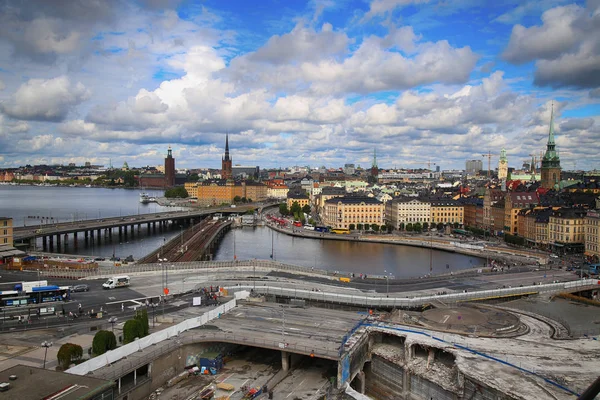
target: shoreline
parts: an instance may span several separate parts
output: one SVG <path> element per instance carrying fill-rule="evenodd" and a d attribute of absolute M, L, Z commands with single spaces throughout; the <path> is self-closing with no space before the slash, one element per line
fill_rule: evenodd
<path fill-rule="evenodd" d="M 446 240 L 442 241 L 426 237 L 406 237 L 391 235 L 389 239 L 380 235 L 365 235 L 359 234 L 339 235 L 316 233 L 300 230 L 292 230 L 281 228 L 267 222 L 266 226 L 278 232 L 291 236 L 312 239 L 333 240 L 344 241 L 402 245 L 427 249 L 431 249 L 481 258 L 482 259 L 487 257 L 490 261 L 497 260 L 512 262 L 519 262 L 523 264 L 531 264 L 535 263 L 540 266 L 548 264 L 548 256 L 519 249 L 504 248 L 495 246 L 485 245 L 480 248 L 469 248 L 459 241 L 450 241 Z M 481 268 L 491 268 L 485 265 Z"/>

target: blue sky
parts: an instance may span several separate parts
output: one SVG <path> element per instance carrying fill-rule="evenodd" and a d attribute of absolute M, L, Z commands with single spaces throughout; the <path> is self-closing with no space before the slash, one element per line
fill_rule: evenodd
<path fill-rule="evenodd" d="M 597 168 L 600 138 L 600 1 L 576 2 L 555 0 L 521 1 L 432 0 L 194 1 L 157 0 L 53 3 L 41 0 L 26 2 L 8 0 L 0 8 L 0 167 L 45 163 L 76 163 L 158 165 L 171 144 L 179 168 L 219 167 L 225 134 L 229 132 L 233 164 L 256 165 L 266 168 L 299 164 L 334 167 L 349 163 L 369 165 L 376 147 L 380 167 L 414 167 L 430 160 L 443 168 L 464 168 L 465 162 L 491 150 L 496 165 L 501 148 L 506 148 L 511 168 L 544 149 L 552 103 L 555 109 L 557 142 L 564 168 Z"/>

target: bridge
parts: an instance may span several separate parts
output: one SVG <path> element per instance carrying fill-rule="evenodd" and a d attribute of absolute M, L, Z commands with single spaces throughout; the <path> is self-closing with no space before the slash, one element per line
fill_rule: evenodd
<path fill-rule="evenodd" d="M 54 251 L 54 239 L 59 250 L 61 246 L 61 239 L 67 239 L 69 234 L 72 234 L 77 246 L 78 233 L 83 233 L 85 241 L 101 240 L 102 235 L 112 239 L 113 230 L 118 230 L 119 239 L 127 238 L 128 233 L 134 235 L 136 225 L 139 230 L 143 224 L 147 224 L 147 229 L 156 232 L 157 224 L 160 229 L 166 229 L 172 226 L 194 224 L 204 217 L 217 213 L 230 214 L 234 213 L 239 214 L 256 209 L 261 213 L 263 208 L 278 204 L 279 203 L 258 203 L 242 205 L 235 208 L 225 207 L 202 209 L 190 209 L 183 211 L 162 212 L 95 219 L 81 220 L 51 224 L 39 224 L 14 228 L 13 233 L 15 242 L 27 243 L 41 237 L 44 251 L 49 250 Z"/>

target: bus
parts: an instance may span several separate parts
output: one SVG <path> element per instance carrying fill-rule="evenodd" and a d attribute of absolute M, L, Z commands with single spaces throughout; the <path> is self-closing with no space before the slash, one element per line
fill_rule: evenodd
<path fill-rule="evenodd" d="M 52 285 L 46 286 L 37 286 L 31 287 L 23 291 L 19 290 L 0 291 L 0 307 L 15 307 L 49 303 L 65 301 L 70 299 L 70 291 L 68 287 L 63 287 Z M 24 288 L 27 285 L 23 285 Z"/>
<path fill-rule="evenodd" d="M 329 232 L 329 229 L 327 227 L 323 226 L 316 226 L 315 229 L 315 231 L 325 233 Z"/>
<path fill-rule="evenodd" d="M 350 234 L 350 230 L 348 229 L 339 228 L 335 228 L 331 230 L 332 233 L 337 234 Z"/>

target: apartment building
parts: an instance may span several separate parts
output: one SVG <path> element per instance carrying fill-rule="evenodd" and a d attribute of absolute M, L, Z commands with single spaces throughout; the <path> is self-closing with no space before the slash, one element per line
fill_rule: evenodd
<path fill-rule="evenodd" d="M 321 217 L 324 224 L 331 227 L 336 228 L 350 229 L 351 224 L 356 227 L 360 224 L 365 225 L 370 225 L 375 224 L 379 226 L 383 225 L 384 221 L 384 204 L 374 198 L 364 197 L 353 197 L 337 197 L 326 200 Z"/>
<path fill-rule="evenodd" d="M 430 201 L 431 209 L 431 216 L 430 218 L 431 224 L 436 224 L 440 223 L 445 224 L 452 224 L 457 223 L 462 226 L 464 223 L 464 206 L 455 200 L 449 199 L 437 199 Z"/>
<path fill-rule="evenodd" d="M 549 239 L 555 252 L 566 253 L 583 252 L 584 247 L 585 233 L 584 219 L 586 215 L 586 211 L 582 209 L 562 208 L 553 212 L 549 219 Z"/>
<path fill-rule="evenodd" d="M 521 234 L 518 229 L 518 213 L 523 209 L 529 208 L 538 204 L 539 200 L 535 192 L 506 192 L 505 197 L 504 222 L 503 227 L 504 233 L 517 234 Z"/>
<path fill-rule="evenodd" d="M 596 259 L 600 259 L 600 212 L 597 210 L 589 210 L 584 220 L 584 232 L 585 236 L 584 240 L 585 244 L 585 255 L 589 257 L 595 257 Z"/>
<path fill-rule="evenodd" d="M 494 221 L 492 213 L 492 206 L 504 198 L 504 192 L 499 189 L 495 189 L 487 188 L 484 195 L 483 212 L 483 224 L 485 228 L 490 229 L 494 229 Z"/>
<path fill-rule="evenodd" d="M 429 225 L 431 218 L 431 203 L 426 200 L 415 198 L 402 197 L 391 200 L 385 203 L 385 221 L 386 225 L 391 225 L 395 229 L 402 229 L 409 223 L 428 223 Z"/>
<path fill-rule="evenodd" d="M 0 217 L 0 246 L 13 246 L 13 222 L 12 218 L 4 217 Z"/>

